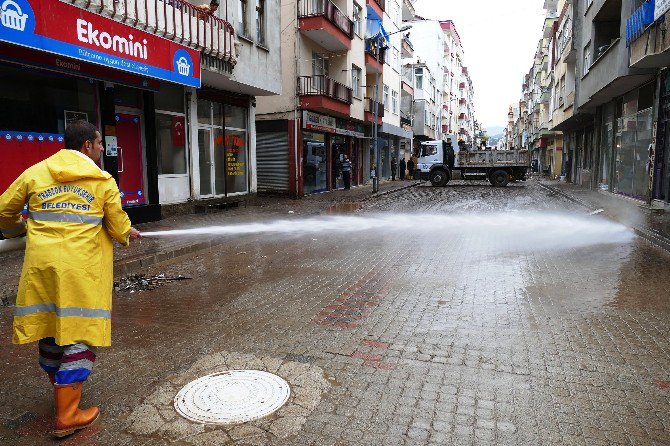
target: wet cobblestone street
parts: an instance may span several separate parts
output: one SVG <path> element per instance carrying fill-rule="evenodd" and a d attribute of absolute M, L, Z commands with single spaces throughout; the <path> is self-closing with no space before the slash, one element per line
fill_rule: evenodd
<path fill-rule="evenodd" d="M 114 296 L 113 348 L 100 350 L 96 367 L 84 390 L 84 404 L 98 404 L 103 412 L 99 424 L 59 443 L 70 445 L 220 445 L 670 445 L 670 254 L 642 239 L 596 243 L 591 236 L 533 225 L 533 216 L 550 214 L 560 226 L 560 215 L 606 221 L 532 181 L 500 189 L 476 183 L 437 188 L 421 185 L 369 200 L 313 198 L 220 214 L 189 217 L 189 226 L 295 219 L 329 213 L 374 218 L 400 214 L 417 221 L 417 226 L 349 231 L 344 230 L 284 234 L 266 233 L 226 236 L 212 248 L 151 266 L 143 273 L 190 276 L 193 280 L 175 282 L 141 293 L 116 292 Z M 236 426 L 201 426 L 179 418 L 171 404 L 175 394 L 186 382 L 209 373 L 238 368 L 264 369 L 283 376 L 293 388 L 290 403 L 271 418 Z M 0 444 L 25 445 L 51 444 L 52 391 L 37 365 L 37 346 L 11 346 L 11 308 L 0 308 Z M 458 229 L 437 226 L 430 230 L 420 223 L 426 214 L 462 216 L 466 224 Z M 211 237 L 199 236 L 179 241 L 194 244 Z M 13 288 L 14 275 L 7 273 L 2 282 Z M 166 221 L 155 229 L 170 228 Z"/>

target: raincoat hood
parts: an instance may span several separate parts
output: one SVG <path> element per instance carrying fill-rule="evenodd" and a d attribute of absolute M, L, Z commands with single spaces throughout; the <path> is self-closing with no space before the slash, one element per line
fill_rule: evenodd
<path fill-rule="evenodd" d="M 54 179 L 60 182 L 70 182 L 85 179 L 98 179 L 103 180 L 111 178 L 110 174 L 102 170 L 96 165 L 79 154 L 67 149 L 63 149 L 58 152 L 46 160 L 47 166 Z"/>

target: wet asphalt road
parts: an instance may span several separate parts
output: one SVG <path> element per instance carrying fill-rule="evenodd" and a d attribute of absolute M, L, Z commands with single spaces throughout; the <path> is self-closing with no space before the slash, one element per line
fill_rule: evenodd
<path fill-rule="evenodd" d="M 194 278 L 142 293 L 115 293 L 112 348 L 100 351 L 94 374 L 85 387 L 85 402 L 99 404 L 104 414 L 99 425 L 60 443 L 93 445 L 224 444 L 321 445 L 670 445 L 670 255 L 642 240 L 613 233 L 603 237 L 579 225 L 582 218 L 608 224 L 533 183 L 500 189 L 479 185 L 457 185 L 444 188 L 418 187 L 360 204 L 339 204 L 329 210 L 339 215 L 376 218 L 404 214 L 417 222 L 365 231 L 334 230 L 309 232 L 228 235 L 225 245 L 149 269 L 147 273 L 183 274 Z M 232 368 L 266 369 L 285 377 L 294 391 L 288 406 L 273 417 L 241 426 L 197 426 L 176 416 L 170 402 L 182 384 L 205 374 Z M 10 346 L 11 310 L 0 308 L 0 444 L 52 444 L 47 432 L 52 408 L 49 384 L 36 366 L 36 346 Z M 287 216 L 284 210 L 255 217 L 253 211 L 236 217 L 235 223 L 270 222 L 279 216 L 300 224 L 301 215 Z M 458 216 L 458 229 L 438 219 L 434 229 L 425 223 L 426 215 Z M 328 212 L 328 200 L 314 201 L 307 205 L 314 212 Z"/>

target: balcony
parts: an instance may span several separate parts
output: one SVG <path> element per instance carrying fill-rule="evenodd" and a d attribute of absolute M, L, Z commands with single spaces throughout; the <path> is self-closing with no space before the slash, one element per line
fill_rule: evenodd
<path fill-rule="evenodd" d="M 204 13 L 192 4 L 185 0 L 158 1 L 154 0 L 60 0 L 133 27 L 198 50 L 206 57 L 218 59 L 215 63 L 227 63 L 230 69 L 237 63 L 237 56 L 234 45 L 235 37 L 235 30 L 229 22 L 216 16 Z"/>
<path fill-rule="evenodd" d="M 300 98 L 300 106 L 301 108 L 349 118 L 351 105 L 353 100 L 353 90 L 345 85 L 336 81 L 329 77 L 322 75 L 316 75 L 312 76 L 300 76 L 297 80 L 297 93 Z"/>
<path fill-rule="evenodd" d="M 386 51 L 382 49 L 378 46 L 378 42 L 376 42 L 371 39 L 366 39 L 365 46 L 365 57 L 366 73 L 382 73 L 385 60 L 385 55 Z"/>
<path fill-rule="evenodd" d="M 353 22 L 329 0 L 300 0 L 298 6 L 299 30 L 307 37 L 329 51 L 336 52 L 347 51 L 351 49 L 351 44 L 353 37 Z"/>
<path fill-rule="evenodd" d="M 655 0 L 649 0 L 643 4 L 635 11 L 633 13 L 626 23 L 626 46 L 629 46 L 633 42 L 643 35 L 647 27 L 651 25 L 654 21 Z"/>
<path fill-rule="evenodd" d="M 409 38 L 405 36 L 403 36 L 401 44 L 401 57 L 404 58 L 412 58 L 414 54 L 414 48 Z"/>
<path fill-rule="evenodd" d="M 643 29 L 642 34 L 636 39 L 630 41 L 630 66 L 637 68 L 656 68 L 667 67 L 670 63 L 670 34 L 666 31 L 670 25 L 670 14 L 666 13 L 664 19 L 653 23 L 649 26 Z M 627 34 L 632 33 L 629 29 L 631 18 L 627 27 Z"/>
<path fill-rule="evenodd" d="M 374 123 L 374 113 L 375 107 L 377 111 L 377 115 L 378 125 L 382 125 L 382 120 L 385 112 L 383 104 L 375 101 L 372 98 L 366 97 L 364 102 L 365 110 L 365 121 L 369 123 Z"/>

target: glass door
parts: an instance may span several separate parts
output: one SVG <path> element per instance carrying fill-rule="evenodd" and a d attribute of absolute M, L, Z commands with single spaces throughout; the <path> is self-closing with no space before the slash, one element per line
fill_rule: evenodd
<path fill-rule="evenodd" d="M 213 195 L 212 178 L 213 163 L 212 160 L 212 133 L 210 129 L 199 128 L 198 131 L 198 141 L 200 184 L 200 196 L 209 196 Z"/>

